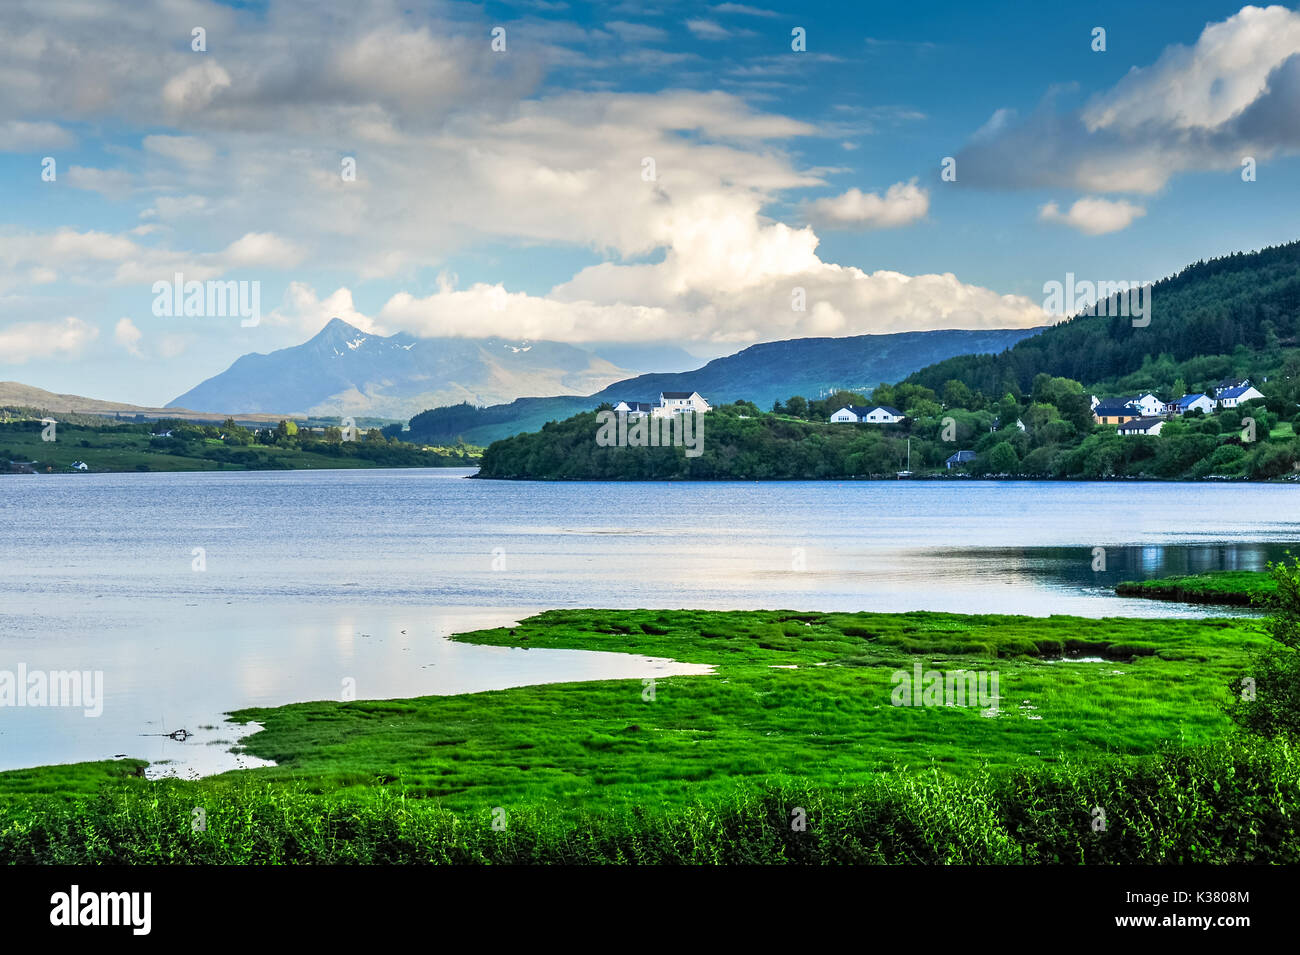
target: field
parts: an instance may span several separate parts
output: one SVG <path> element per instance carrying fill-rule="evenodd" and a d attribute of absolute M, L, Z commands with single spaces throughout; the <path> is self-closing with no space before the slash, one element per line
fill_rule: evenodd
<path fill-rule="evenodd" d="M 1123 582 L 1117 585 L 1115 592 L 1119 595 L 1195 603 L 1263 607 L 1267 605 L 1270 597 L 1276 593 L 1276 583 L 1268 573 L 1249 571 L 1217 571 L 1200 574 L 1162 578 L 1137 582 Z"/>
<path fill-rule="evenodd" d="M 732 860 L 788 861 L 790 856 L 883 861 L 1052 861 L 1051 856 L 1157 861 L 1296 856 L 1295 832 L 1260 829 L 1294 811 L 1300 766 L 1286 745 L 1234 743 L 1222 706 L 1249 650 L 1264 643 L 1256 619 L 1150 620 L 951 615 L 587 610 L 546 612 L 515 627 L 464 634 L 456 639 L 499 645 L 603 649 L 663 656 L 714 666 L 712 675 L 671 677 L 654 684 L 625 680 L 527 687 L 488 693 L 403 700 L 303 704 L 235 714 L 266 727 L 246 740 L 248 751 L 280 765 L 193 781 L 151 782 L 133 777 L 138 761 L 0 773 L 0 851 L 33 860 L 119 858 L 124 846 L 166 860 L 391 861 L 429 859 L 520 861 Z M 1000 697 L 994 706 L 893 706 L 894 672 L 922 669 L 997 671 Z M 793 806 L 819 814 L 817 837 L 790 846 L 784 821 Z M 1256 804 L 1259 818 L 1192 826 L 1196 813 L 1213 820 L 1220 800 Z M 1102 806 L 1116 834 L 1108 850 L 1088 827 L 1093 806 Z M 186 827 L 192 808 L 203 807 L 212 837 L 199 838 Z M 1166 832 L 1148 828 L 1167 814 Z"/>
<path fill-rule="evenodd" d="M 149 447 L 152 437 L 147 428 L 102 426 L 96 427 L 59 423 L 56 441 L 42 441 L 40 429 L 30 423 L 0 424 L 0 473 L 9 461 L 40 462 L 40 473 L 68 473 L 74 461 L 86 462 L 89 472 L 246 470 L 253 469 L 344 469 L 395 466 L 448 466 L 472 465 L 474 461 L 462 459 L 460 448 L 410 448 L 401 456 L 394 452 L 392 462 L 345 454 L 320 453 L 307 449 L 259 445 L 234 448 L 213 437 L 192 444 L 193 453 L 177 454 Z"/>

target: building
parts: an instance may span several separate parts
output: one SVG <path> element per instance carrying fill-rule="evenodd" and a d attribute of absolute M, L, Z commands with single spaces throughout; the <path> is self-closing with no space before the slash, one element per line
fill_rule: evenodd
<path fill-rule="evenodd" d="M 1146 435 L 1159 436 L 1165 422 L 1165 418 L 1152 416 L 1145 416 L 1133 419 L 1119 425 L 1118 430 L 1119 435 Z"/>
<path fill-rule="evenodd" d="M 650 416 L 657 417 L 667 417 L 675 414 L 691 412 L 705 413 L 711 410 L 709 403 L 696 392 L 663 392 L 657 405 L 645 402 L 629 401 L 619 401 L 611 407 L 615 413 L 625 413 L 630 418 Z"/>
<path fill-rule="evenodd" d="M 643 417 L 651 415 L 654 412 L 655 406 L 646 402 L 632 402 L 620 401 L 614 405 L 612 410 L 617 413 L 626 413 L 629 418 Z"/>
<path fill-rule="evenodd" d="M 711 407 L 707 401 L 696 392 L 661 392 L 659 406 L 653 410 L 652 414 L 661 417 L 674 414 L 691 412 L 704 413 L 710 411 Z"/>
<path fill-rule="evenodd" d="M 1216 391 L 1216 398 L 1219 405 L 1225 408 L 1233 408 L 1252 400 L 1260 399 L 1265 396 L 1252 386 L 1248 380 Z"/>
<path fill-rule="evenodd" d="M 870 409 L 862 406 L 847 406 L 842 408 L 830 415 L 829 420 L 832 423 L 856 423 L 862 420 L 862 416 Z"/>
<path fill-rule="evenodd" d="M 945 462 L 947 469 L 964 466 L 974 460 L 976 456 L 976 452 L 969 450 L 963 450 L 955 453 L 947 458 Z"/>
<path fill-rule="evenodd" d="M 1099 401 L 1093 408 L 1094 421 L 1098 424 L 1121 424 L 1144 416 L 1143 410 L 1130 398 L 1113 398 Z"/>
<path fill-rule="evenodd" d="M 904 420 L 905 415 L 895 407 L 883 406 L 847 406 L 833 413 L 828 420 L 833 423 L 860 423 L 895 424 Z"/>
<path fill-rule="evenodd" d="M 1166 407 L 1166 413 L 1172 415 L 1183 415 L 1193 411 L 1200 411 L 1206 414 L 1214 413 L 1215 407 L 1215 401 L 1204 393 L 1186 394 Z"/>
<path fill-rule="evenodd" d="M 73 469 L 81 471 L 88 471 L 88 465 L 81 461 L 75 461 L 69 466 Z"/>

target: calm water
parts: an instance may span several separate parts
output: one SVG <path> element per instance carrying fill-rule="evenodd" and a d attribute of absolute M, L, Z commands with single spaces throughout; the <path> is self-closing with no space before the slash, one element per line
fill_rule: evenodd
<path fill-rule="evenodd" d="M 477 647 L 449 642 L 446 634 L 508 623 L 547 607 L 776 608 L 823 610 L 927 610 L 1084 615 L 1203 615 L 1203 608 L 1116 598 L 1110 588 L 1120 580 L 1220 568 L 1258 569 L 1300 542 L 1300 488 L 1262 485 L 915 482 L 636 484 L 514 483 L 465 480 L 466 471 L 373 471 L 17 476 L 0 480 L 0 669 L 103 671 L 103 714 L 89 719 L 78 708 L 0 707 L 0 769 L 127 754 L 161 762 L 164 771 L 209 772 L 237 765 L 227 749 L 240 732 L 220 720 L 232 708 L 319 699 L 392 697 L 464 692 L 563 680 L 644 677 L 696 671 L 682 664 L 618 654 Z M 198 734 L 182 744 L 159 735 L 180 728 Z M 1106 570 L 1094 572 L 1095 548 L 1103 548 Z"/>

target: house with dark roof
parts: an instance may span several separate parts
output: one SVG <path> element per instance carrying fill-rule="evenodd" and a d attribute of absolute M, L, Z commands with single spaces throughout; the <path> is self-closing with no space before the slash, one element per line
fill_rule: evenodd
<path fill-rule="evenodd" d="M 1132 419 L 1119 425 L 1118 430 L 1119 435 L 1147 435 L 1158 436 L 1165 422 L 1164 417 L 1152 416 L 1145 416 Z"/>
<path fill-rule="evenodd" d="M 1206 414 L 1214 413 L 1216 404 L 1214 400 L 1204 393 L 1197 393 L 1184 395 L 1168 405 L 1165 411 L 1169 414 L 1181 416 L 1193 411 L 1200 411 Z"/>
<path fill-rule="evenodd" d="M 1120 424 L 1143 416 L 1143 409 L 1130 398 L 1113 398 L 1100 400 L 1093 408 L 1094 421 L 1098 424 Z"/>
<path fill-rule="evenodd" d="M 833 423 L 860 423 L 895 424 L 904 420 L 905 416 L 901 411 L 890 406 L 879 405 L 875 406 L 845 406 L 829 416 L 829 421 Z"/>
<path fill-rule="evenodd" d="M 971 450 L 961 450 L 948 457 L 945 462 L 947 470 L 956 467 L 960 467 L 968 464 L 976 458 L 976 453 Z"/>
<path fill-rule="evenodd" d="M 1216 391 L 1216 398 L 1220 407 L 1233 408 L 1252 400 L 1260 399 L 1265 396 L 1247 381 Z"/>

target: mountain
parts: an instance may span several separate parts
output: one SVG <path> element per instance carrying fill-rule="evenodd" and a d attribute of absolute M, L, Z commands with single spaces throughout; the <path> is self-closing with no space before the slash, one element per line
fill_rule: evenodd
<path fill-rule="evenodd" d="M 419 338 L 402 332 L 388 337 L 363 332 L 336 317 L 306 343 L 265 354 L 248 354 L 235 361 L 229 368 L 176 398 L 171 404 L 205 407 L 225 407 L 247 412 L 333 416 L 365 414 L 374 417 L 406 418 L 425 408 L 465 401 L 477 404 L 503 403 L 522 395 L 557 395 L 590 392 L 628 376 L 629 372 L 592 353 L 572 345 L 543 341 L 509 341 L 501 339 Z"/>
<path fill-rule="evenodd" d="M 647 374 L 616 382 L 587 397 L 522 398 L 505 405 L 477 408 L 467 405 L 433 409 L 411 419 L 412 437 L 431 442 L 464 437 L 468 442 L 483 443 L 538 428 L 548 420 L 560 420 L 608 401 L 628 400 L 655 401 L 661 391 L 698 391 L 715 405 L 744 398 L 766 408 L 795 394 L 813 398 L 841 389 L 868 391 L 879 384 L 896 381 L 925 366 L 955 355 L 977 352 L 1000 352 L 1040 332 L 1042 328 L 982 330 L 943 330 L 832 338 L 804 338 L 757 344 L 688 372 Z"/>
<path fill-rule="evenodd" d="M 1229 376 L 1261 376 L 1281 369 L 1282 349 L 1295 346 L 1300 337 L 1300 241 L 1196 263 L 1151 287 L 1150 314 L 1138 319 L 1113 315 L 1077 315 L 1000 354 L 955 357 L 914 372 L 907 381 L 941 391 L 949 380 L 960 381 L 971 389 L 998 398 L 1015 389 L 1028 393 L 1037 374 L 1074 379 L 1103 393 L 1136 389 L 1174 390 L 1178 381 L 1191 390 Z"/>

